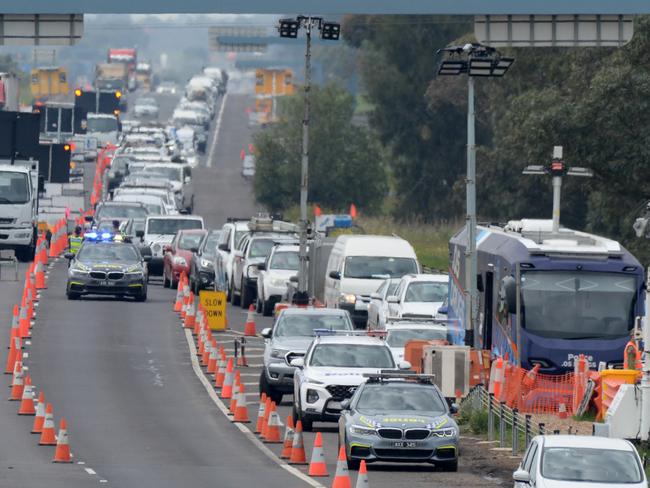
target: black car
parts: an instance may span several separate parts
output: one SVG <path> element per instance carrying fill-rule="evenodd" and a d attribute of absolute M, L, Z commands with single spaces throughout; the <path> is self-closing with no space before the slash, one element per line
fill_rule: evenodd
<path fill-rule="evenodd" d="M 210 230 L 203 238 L 200 243 L 198 248 L 193 252 L 190 264 L 190 287 L 197 295 L 201 289 L 211 289 L 214 287 L 215 271 L 214 265 L 217 254 L 217 246 L 223 230 Z"/>
<path fill-rule="evenodd" d="M 87 232 L 84 237 L 84 241 L 76 254 L 67 253 L 66 258 L 70 259 L 66 292 L 69 300 L 77 299 L 83 295 L 112 295 L 120 297 L 129 296 L 134 298 L 138 301 L 147 301 L 147 283 L 148 273 L 146 263 L 148 257 L 143 257 L 135 245 L 128 242 L 115 242 L 111 234 L 107 232 Z"/>
<path fill-rule="evenodd" d="M 129 164 L 134 160 L 130 157 L 122 155 L 116 155 L 112 161 L 108 173 L 108 188 L 109 192 L 113 191 L 115 188 L 119 187 L 122 182 L 129 174 Z"/>

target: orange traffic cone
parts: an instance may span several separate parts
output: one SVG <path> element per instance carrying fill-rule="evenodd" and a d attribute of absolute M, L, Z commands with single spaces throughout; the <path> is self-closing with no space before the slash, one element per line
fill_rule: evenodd
<path fill-rule="evenodd" d="M 221 399 L 230 399 L 232 395 L 232 391 L 234 379 L 234 366 L 233 359 L 229 357 L 226 369 L 225 375 L 221 392 Z"/>
<path fill-rule="evenodd" d="M 247 403 L 246 399 L 245 388 L 243 384 L 241 384 L 239 390 L 239 398 L 237 403 L 233 420 L 235 422 L 246 423 L 250 423 Z"/>
<path fill-rule="evenodd" d="M 282 424 L 274 403 L 273 402 L 271 413 L 269 417 L 269 421 L 265 439 L 264 440 L 265 443 L 282 443 L 281 435 L 280 431 Z"/>
<path fill-rule="evenodd" d="M 19 360 L 15 361 L 11 389 L 11 395 L 9 400 L 13 401 L 17 401 L 22 399 L 23 392 L 24 388 L 24 374 L 23 369 L 22 362 L 19 358 Z"/>
<path fill-rule="evenodd" d="M 329 476 L 327 471 L 327 467 L 325 462 L 322 443 L 322 437 L 321 432 L 317 432 L 314 443 L 311 457 L 309 466 L 308 475 L 314 477 L 324 477 Z"/>
<path fill-rule="evenodd" d="M 15 304 L 13 308 L 12 317 L 11 331 L 12 337 L 19 337 L 20 335 L 19 320 L 19 305 Z"/>
<path fill-rule="evenodd" d="M 270 397 L 267 396 L 265 404 L 265 409 L 262 427 L 260 434 L 261 438 L 265 440 L 267 434 L 269 418 L 274 405 Z"/>
<path fill-rule="evenodd" d="M 56 445 L 56 440 L 55 427 L 53 415 L 53 409 L 52 404 L 48 403 L 46 406 L 46 410 L 41 436 L 39 441 L 39 445 Z"/>
<path fill-rule="evenodd" d="M 281 459 L 290 459 L 293 441 L 294 429 L 293 418 L 290 413 L 287 417 L 284 439 L 283 448 L 281 455 Z"/>
<path fill-rule="evenodd" d="M 245 325 L 244 336 L 256 336 L 256 328 L 254 319 L 255 309 L 254 305 L 251 304 L 248 311 L 247 318 Z"/>
<path fill-rule="evenodd" d="M 45 289 L 46 287 L 44 268 L 42 263 L 39 259 L 36 264 L 35 275 L 35 285 L 37 290 Z"/>
<path fill-rule="evenodd" d="M 22 399 L 21 402 L 18 413 L 18 415 L 35 415 L 36 411 L 35 410 L 33 394 L 33 389 L 30 376 L 26 374 Z"/>
<path fill-rule="evenodd" d="M 177 291 L 175 300 L 173 308 L 173 311 L 180 313 L 182 308 L 182 297 L 183 299 L 182 287 L 179 282 L 179 286 L 177 287 Z"/>
<path fill-rule="evenodd" d="M 367 473 L 367 469 L 365 460 L 361 460 L 357 480 L 354 488 L 369 488 L 369 482 Z"/>
<path fill-rule="evenodd" d="M 234 415 L 234 414 L 239 396 L 239 383 L 236 381 L 234 381 L 232 394 L 230 399 L 229 408 L 228 406 L 229 413 L 230 415 Z"/>
<path fill-rule="evenodd" d="M 225 375 L 226 363 L 221 350 L 218 355 L 217 364 L 217 370 L 215 374 L 215 388 L 222 388 L 224 383 Z"/>
<path fill-rule="evenodd" d="M 25 298 L 20 308 L 19 317 L 19 329 L 21 338 L 26 338 L 30 336 L 30 331 L 29 333 L 30 325 L 30 320 L 28 314 L 27 298 L 25 293 Z"/>
<path fill-rule="evenodd" d="M 67 429 L 67 425 L 66 420 L 62 418 L 60 422 L 56 445 L 55 453 L 54 457 L 53 462 L 58 463 L 72 463 L 72 459 L 69 446 L 68 440 Z"/>
<path fill-rule="evenodd" d="M 36 408 L 36 412 L 34 421 L 31 433 L 36 434 L 42 433 L 43 423 L 44 425 L 45 411 L 46 406 L 45 401 L 44 393 L 42 390 L 39 394 L 37 403 Z"/>
<path fill-rule="evenodd" d="M 261 394 L 258 410 L 257 420 L 255 429 L 255 433 L 260 434 L 262 431 L 264 421 L 265 413 L 266 400 L 267 398 L 265 393 Z"/>
<path fill-rule="evenodd" d="M 22 344 L 20 337 L 16 336 L 11 338 L 5 371 L 5 374 L 13 374 L 15 362 L 21 358 L 21 354 Z"/>
<path fill-rule="evenodd" d="M 351 482 L 348 471 L 345 448 L 344 446 L 341 446 L 339 450 L 339 456 L 337 461 L 336 472 L 335 476 L 333 481 L 332 488 L 351 488 Z"/>
<path fill-rule="evenodd" d="M 189 328 L 193 329 L 195 324 L 196 305 L 194 293 L 190 290 L 188 304 L 186 311 L 185 319 L 184 324 L 184 328 Z"/>
<path fill-rule="evenodd" d="M 558 409 L 558 418 L 562 419 L 566 419 L 568 418 L 568 414 L 566 406 L 566 404 L 562 403 L 560 403 Z"/>
<path fill-rule="evenodd" d="M 304 445 L 303 432 L 302 427 L 302 423 L 299 419 L 296 423 L 292 445 L 291 455 L 289 460 L 289 464 L 307 465 L 306 456 Z"/>
<path fill-rule="evenodd" d="M 215 375 L 217 368 L 217 343 L 215 339 L 212 339 L 210 346 L 210 353 L 208 361 L 207 372 Z"/>

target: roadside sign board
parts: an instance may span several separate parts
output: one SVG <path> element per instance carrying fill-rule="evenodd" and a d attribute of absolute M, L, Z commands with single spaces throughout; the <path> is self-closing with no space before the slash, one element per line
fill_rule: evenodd
<path fill-rule="evenodd" d="M 226 293 L 221 291 L 201 290 L 199 294 L 199 300 L 205 311 L 208 325 L 211 330 L 225 330 L 227 326 L 226 313 Z"/>

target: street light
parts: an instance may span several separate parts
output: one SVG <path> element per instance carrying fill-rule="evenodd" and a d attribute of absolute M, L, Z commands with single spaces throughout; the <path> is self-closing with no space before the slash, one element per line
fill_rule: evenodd
<path fill-rule="evenodd" d="M 304 305 L 309 304 L 309 296 L 307 288 L 307 271 L 308 267 L 307 242 L 309 224 L 307 214 L 308 184 L 309 154 L 309 133 L 311 72 L 311 37 L 312 29 L 317 29 L 320 33 L 321 40 L 338 40 L 340 36 L 340 23 L 326 21 L 321 17 L 299 16 L 294 18 L 280 19 L 278 29 L 281 38 L 297 38 L 299 29 L 304 28 L 306 32 L 305 79 L 304 90 L 304 114 L 302 128 L 302 148 L 300 202 L 300 226 L 299 249 L 300 264 L 298 275 L 298 289 L 293 298 L 294 303 Z"/>
<path fill-rule="evenodd" d="M 450 46 L 438 50 L 437 54 L 446 53 L 446 58 L 441 61 L 438 70 L 438 76 L 457 76 L 463 74 L 468 74 L 467 153 L 466 202 L 466 222 L 467 244 L 465 252 L 466 261 L 465 270 L 465 313 L 463 318 L 465 331 L 465 345 L 474 346 L 474 334 L 478 308 L 477 277 L 476 232 L 476 165 L 474 77 L 502 77 L 514 62 L 514 58 L 502 57 L 495 48 L 475 43 L 469 43 L 461 46 Z"/>

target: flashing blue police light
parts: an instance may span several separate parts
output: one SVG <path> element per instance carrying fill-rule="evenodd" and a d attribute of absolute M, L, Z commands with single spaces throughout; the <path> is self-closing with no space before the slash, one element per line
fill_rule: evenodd
<path fill-rule="evenodd" d="M 111 238 L 112 236 L 112 234 L 107 232 L 105 232 L 101 234 L 101 238 L 107 240 Z"/>
<path fill-rule="evenodd" d="M 349 215 L 335 215 L 333 223 L 333 227 L 338 228 L 348 228 L 352 227 L 352 217 Z"/>
<path fill-rule="evenodd" d="M 88 232 L 84 234 L 84 238 L 90 240 L 97 239 L 98 235 L 96 232 Z"/>

